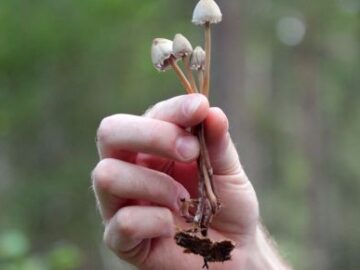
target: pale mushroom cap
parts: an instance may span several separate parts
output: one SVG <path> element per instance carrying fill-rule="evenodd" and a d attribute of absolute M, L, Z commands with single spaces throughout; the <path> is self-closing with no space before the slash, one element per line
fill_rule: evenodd
<path fill-rule="evenodd" d="M 151 51 L 151 56 L 154 67 L 160 71 L 164 71 L 165 70 L 169 67 L 169 62 L 166 60 L 168 60 L 172 57 L 173 53 L 173 42 L 170 40 L 162 38 L 157 38 L 153 40 Z"/>
<path fill-rule="evenodd" d="M 220 9 L 216 2 L 213 0 L 200 0 L 197 4 L 194 10 L 193 15 L 192 22 L 197 25 L 203 25 L 207 23 L 217 23 L 221 22 L 222 18 L 222 14 Z"/>
<path fill-rule="evenodd" d="M 193 70 L 204 70 L 205 66 L 205 62 L 206 54 L 204 50 L 199 46 L 198 46 L 194 49 L 190 63 L 190 68 Z"/>
<path fill-rule="evenodd" d="M 173 53 L 176 58 L 178 58 L 192 54 L 193 48 L 191 44 L 187 38 L 181 34 L 176 34 L 174 38 L 173 45 Z"/>

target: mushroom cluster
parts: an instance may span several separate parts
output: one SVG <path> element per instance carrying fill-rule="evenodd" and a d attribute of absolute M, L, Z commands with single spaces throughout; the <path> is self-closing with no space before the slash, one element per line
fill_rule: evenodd
<path fill-rule="evenodd" d="M 197 4 L 193 12 L 192 22 L 196 25 L 203 26 L 205 31 L 205 50 L 198 46 L 194 50 L 188 39 L 183 34 L 176 34 L 173 40 L 162 38 L 154 38 L 151 51 L 152 62 L 155 68 L 160 71 L 165 71 L 171 68 L 175 71 L 184 87 L 188 93 L 194 93 L 198 92 L 208 96 L 210 87 L 211 48 L 211 29 L 210 25 L 221 22 L 222 18 L 222 14 L 220 8 L 214 0 L 200 0 Z M 180 58 L 183 62 L 185 71 L 186 71 L 186 76 L 182 71 L 177 62 Z M 197 71 L 198 83 L 199 87 L 198 88 L 194 78 L 192 70 Z"/>
<path fill-rule="evenodd" d="M 157 70 L 162 71 L 173 69 L 187 93 L 200 93 L 208 97 L 210 88 L 211 48 L 211 24 L 221 23 L 222 15 L 220 8 L 214 0 L 200 0 L 197 4 L 193 12 L 192 23 L 204 27 L 204 50 L 201 46 L 193 47 L 187 38 L 181 34 L 176 34 L 173 40 L 162 38 L 155 38 L 152 44 L 151 53 L 152 63 Z M 204 267 L 208 268 L 208 262 L 225 261 L 231 258 L 230 253 L 234 247 L 229 241 L 217 242 L 213 243 L 207 236 L 207 232 L 213 218 L 220 209 L 220 203 L 215 191 L 215 186 L 213 182 L 213 173 L 205 139 L 205 132 L 203 123 L 192 128 L 191 132 L 198 137 L 200 144 L 200 154 L 197 161 L 199 178 L 198 185 L 198 198 L 194 198 L 189 201 L 182 200 L 181 214 L 187 223 L 193 224 L 192 229 L 180 231 L 175 237 L 177 244 L 185 248 L 186 252 L 203 256 L 204 260 Z M 222 256 L 212 256 L 217 249 Z M 178 63 L 180 60 L 183 64 L 183 70 Z"/>

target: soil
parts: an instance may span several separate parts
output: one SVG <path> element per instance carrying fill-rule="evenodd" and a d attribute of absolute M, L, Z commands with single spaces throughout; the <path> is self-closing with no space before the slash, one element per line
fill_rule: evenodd
<path fill-rule="evenodd" d="M 175 240 L 177 244 L 185 249 L 184 252 L 194 254 L 203 257 L 204 261 L 203 268 L 209 269 L 208 263 L 215 262 L 223 262 L 231 260 L 231 253 L 235 247 L 235 246 L 232 242 L 227 240 L 218 242 L 214 242 L 208 238 L 200 237 L 192 232 L 185 231 L 181 231 L 175 234 Z"/>

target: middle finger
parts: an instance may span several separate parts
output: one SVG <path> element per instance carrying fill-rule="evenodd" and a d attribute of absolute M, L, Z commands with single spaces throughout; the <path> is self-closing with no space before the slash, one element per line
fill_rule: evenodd
<path fill-rule="evenodd" d="M 126 204 L 127 200 L 137 200 L 146 201 L 158 205 L 164 206 L 176 211 L 179 209 L 180 199 L 189 197 L 189 194 L 183 186 L 168 175 L 163 173 L 125 162 L 113 159 L 103 159 L 95 168 L 92 175 L 94 188 L 101 212 L 105 221 L 109 220 L 119 208 Z"/>

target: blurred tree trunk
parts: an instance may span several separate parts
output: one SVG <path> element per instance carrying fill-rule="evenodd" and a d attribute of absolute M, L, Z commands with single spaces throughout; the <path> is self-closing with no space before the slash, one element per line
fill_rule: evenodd
<path fill-rule="evenodd" d="M 302 110 L 301 137 L 301 148 L 307 161 L 308 169 L 308 179 L 304 179 L 307 183 L 306 195 L 308 204 L 307 207 L 309 215 L 308 233 L 307 237 L 310 253 L 312 257 L 310 269 L 325 270 L 330 269 L 329 260 L 328 256 L 329 252 L 326 242 L 327 226 L 327 220 L 326 216 L 327 210 L 326 202 L 327 186 L 326 180 L 324 176 L 324 150 L 325 146 L 324 125 L 322 119 L 320 103 L 320 88 L 318 84 L 320 74 L 319 69 L 320 55 L 316 45 L 308 40 L 297 51 L 295 56 L 297 80 L 301 88 L 301 93 L 299 102 Z M 309 32 L 307 38 L 311 40 L 313 33 Z"/>
<path fill-rule="evenodd" d="M 247 173 L 251 179 L 256 181 L 262 178 L 260 174 L 261 170 L 258 169 L 260 156 L 260 150 L 255 137 L 255 121 L 246 98 L 245 91 L 245 77 L 246 71 L 245 42 L 247 34 L 247 11 L 252 2 L 245 1 L 229 0 L 221 2 L 221 8 L 223 12 L 224 16 L 223 22 L 214 27 L 214 43 L 212 85 L 212 90 L 211 95 L 214 99 L 213 105 L 221 107 L 228 116 L 230 123 L 230 129 L 232 137 L 242 157 L 242 161 Z"/>

